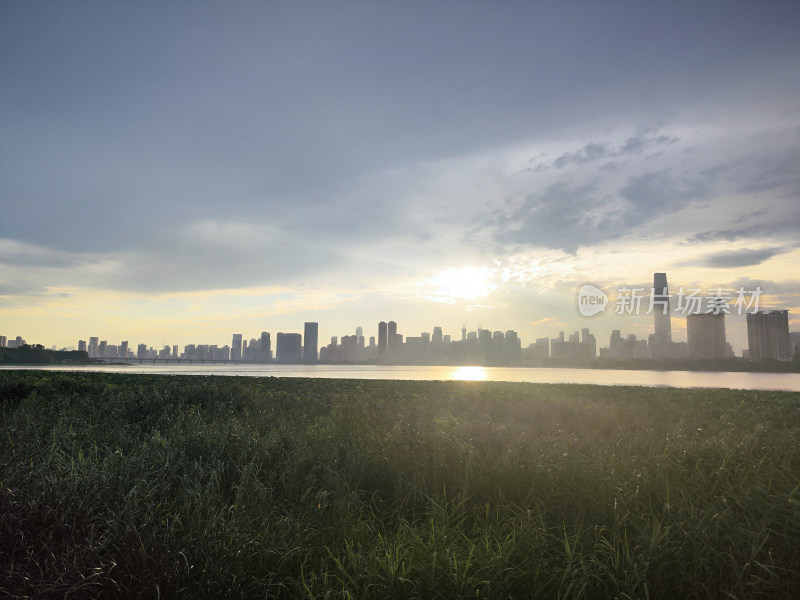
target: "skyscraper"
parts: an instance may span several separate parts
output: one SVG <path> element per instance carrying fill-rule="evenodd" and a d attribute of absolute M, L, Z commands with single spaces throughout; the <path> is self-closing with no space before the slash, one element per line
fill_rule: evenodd
<path fill-rule="evenodd" d="M 302 349 L 302 338 L 301 334 L 295 333 L 284 333 L 280 332 L 277 334 L 276 347 L 276 361 L 284 363 L 295 363 L 301 361 Z"/>
<path fill-rule="evenodd" d="M 318 354 L 318 323 L 314 322 L 306 322 L 304 325 L 304 336 L 303 357 L 303 361 L 307 363 L 313 363 L 317 362 Z"/>
<path fill-rule="evenodd" d="M 270 334 L 267 332 L 262 332 L 260 338 L 260 362 L 269 362 L 272 357 Z"/>
<path fill-rule="evenodd" d="M 670 303 L 666 273 L 654 273 L 653 296 L 653 308 L 656 343 L 661 344 L 672 343 L 671 332 Z"/>
<path fill-rule="evenodd" d="M 717 314 L 711 313 L 691 314 L 687 316 L 687 330 L 688 354 L 690 358 L 713 358 L 724 357 L 728 355 L 725 326 L 725 314 L 721 312 Z"/>
<path fill-rule="evenodd" d="M 768 358 L 774 358 L 780 360 L 788 360 L 792 358 L 789 336 L 788 317 L 788 310 L 773 310 L 747 314 L 747 322 L 749 357 L 752 361 Z"/>
<path fill-rule="evenodd" d="M 242 334 L 233 334 L 232 339 L 231 349 L 231 353 L 230 360 L 240 360 L 242 357 Z"/>
<path fill-rule="evenodd" d="M 388 344 L 388 340 L 387 323 L 383 321 L 379 322 L 378 343 L 378 359 L 381 360 L 385 358 L 387 352 Z"/>
<path fill-rule="evenodd" d="M 395 356 L 397 352 L 397 324 L 393 321 L 389 321 L 387 329 L 387 354 L 390 356 Z"/>
<path fill-rule="evenodd" d="M 653 359 L 671 358 L 672 354 L 671 321 L 670 299 L 666 273 L 653 273 L 653 287 L 651 299 L 654 318 L 654 333 L 652 346 L 650 352 Z"/>

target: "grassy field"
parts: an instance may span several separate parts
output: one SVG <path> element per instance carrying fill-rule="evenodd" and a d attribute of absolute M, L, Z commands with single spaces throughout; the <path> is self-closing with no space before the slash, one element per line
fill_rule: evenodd
<path fill-rule="evenodd" d="M 258 598 L 788 598 L 800 588 L 800 393 L 523 384 L 187 377 L 1 371 L 0 376 L 0 596 L 13 598 L 182 597 Z"/>

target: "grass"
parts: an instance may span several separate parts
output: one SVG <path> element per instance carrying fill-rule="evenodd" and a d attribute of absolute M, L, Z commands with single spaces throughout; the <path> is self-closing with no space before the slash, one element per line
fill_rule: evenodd
<path fill-rule="evenodd" d="M 800 399 L 798 393 L 460 382 L 418 382 L 53 373 L 2 371 L 0 377 L 0 596 L 15 598 L 193 598 L 786 598 L 800 588 Z"/>

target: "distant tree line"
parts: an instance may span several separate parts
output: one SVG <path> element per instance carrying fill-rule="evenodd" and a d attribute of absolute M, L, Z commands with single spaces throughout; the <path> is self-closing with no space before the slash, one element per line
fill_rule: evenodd
<path fill-rule="evenodd" d="M 655 370 L 698 371 L 758 372 L 800 372 L 800 354 L 795 354 L 792 360 L 782 361 L 771 358 L 759 360 L 749 360 L 737 357 L 728 357 L 699 359 L 695 358 L 654 360 L 650 359 L 615 359 L 601 358 L 591 363 L 591 367 L 606 369 Z"/>
<path fill-rule="evenodd" d="M 0 364 L 60 364 L 91 363 L 93 362 L 86 351 L 70 350 L 51 350 L 44 348 L 41 344 L 35 345 L 25 345 L 15 348 L 0 347 Z"/>

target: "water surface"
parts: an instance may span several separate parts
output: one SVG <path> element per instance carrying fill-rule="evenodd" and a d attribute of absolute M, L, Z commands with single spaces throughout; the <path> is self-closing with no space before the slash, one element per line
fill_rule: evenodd
<path fill-rule="evenodd" d="M 604 385 L 626 385 L 711 388 L 779 390 L 800 391 L 800 373 L 770 373 L 679 371 L 587 369 L 561 368 L 520 368 L 461 366 L 450 367 L 440 366 L 329 365 L 227 364 L 184 365 L 144 365 L 114 365 L 27 367 L 0 367 L 63 371 L 85 371 L 115 373 L 243 376 L 266 377 L 301 377 L 367 379 L 502 381 L 513 382 L 556 383 L 574 383 Z"/>

